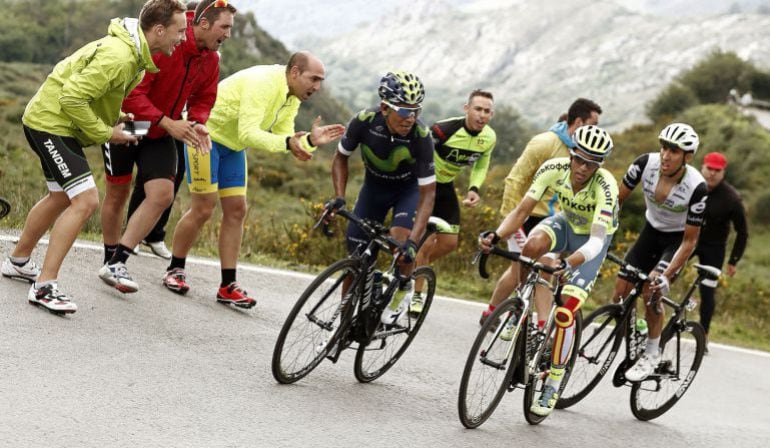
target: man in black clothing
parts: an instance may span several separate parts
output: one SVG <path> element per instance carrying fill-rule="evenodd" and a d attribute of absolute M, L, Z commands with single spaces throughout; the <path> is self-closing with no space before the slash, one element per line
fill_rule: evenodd
<path fill-rule="evenodd" d="M 731 277 L 737 272 L 736 265 L 744 253 L 748 237 L 748 229 L 745 211 L 739 193 L 728 183 L 724 179 L 727 161 L 723 153 L 713 152 L 706 155 L 704 159 L 701 172 L 706 181 L 708 189 L 708 196 L 705 213 L 705 223 L 701 230 L 697 247 L 693 255 L 698 255 L 700 263 L 721 269 L 725 258 L 727 241 L 731 222 L 736 232 L 736 236 L 728 262 L 726 270 L 726 274 Z M 714 280 L 704 280 L 700 286 L 701 303 L 700 308 L 700 320 L 708 336 L 711 319 L 715 309 L 715 292 L 718 282 Z"/>

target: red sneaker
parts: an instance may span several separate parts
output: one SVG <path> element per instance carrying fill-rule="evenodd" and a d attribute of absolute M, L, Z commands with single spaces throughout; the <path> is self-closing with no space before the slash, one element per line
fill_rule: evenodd
<path fill-rule="evenodd" d="M 248 293 L 239 286 L 236 282 L 233 282 L 228 285 L 219 288 L 217 295 L 217 302 L 224 304 L 230 304 L 242 308 L 251 308 L 255 306 L 257 302 L 255 299 L 248 297 Z"/>
<path fill-rule="evenodd" d="M 180 268 L 174 268 L 174 269 L 167 271 L 163 279 L 163 285 L 168 289 L 178 294 L 183 295 L 189 291 L 189 286 L 186 282 L 186 276 L 184 270 Z"/>

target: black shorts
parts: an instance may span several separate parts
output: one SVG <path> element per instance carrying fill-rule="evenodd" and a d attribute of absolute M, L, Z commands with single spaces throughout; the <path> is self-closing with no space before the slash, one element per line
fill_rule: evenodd
<path fill-rule="evenodd" d="M 460 208 L 458 199 L 455 191 L 453 182 L 447 183 L 436 183 L 436 190 L 434 207 L 432 215 L 447 221 L 451 226 L 451 231 L 447 234 L 458 234 L 460 229 Z"/>
<path fill-rule="evenodd" d="M 700 242 L 697 246 L 692 256 L 693 257 L 697 256 L 700 264 L 711 266 L 717 269 L 721 270 L 723 265 L 726 253 L 726 245 L 723 243 L 711 244 Z M 714 288 L 718 287 L 718 280 L 704 279 L 701 284 L 703 286 Z"/>
<path fill-rule="evenodd" d="M 133 167 L 137 165 L 137 182 L 142 183 L 156 179 L 168 179 L 174 181 L 176 174 L 178 151 L 175 141 L 170 135 L 155 139 L 144 138 L 136 145 L 116 145 L 108 144 L 102 145 L 102 151 L 107 181 L 113 184 L 126 184 L 131 182 Z"/>
<path fill-rule="evenodd" d="M 662 273 L 668 265 L 682 241 L 684 232 L 662 232 L 655 229 L 651 226 L 649 222 L 646 222 L 644 227 L 638 238 L 626 256 L 624 261 L 648 274 L 654 269 Z M 622 278 L 629 280 L 628 276 L 623 270 L 618 274 Z"/>
<path fill-rule="evenodd" d="M 70 199 L 91 188 L 97 188 L 81 145 L 73 137 L 64 137 L 32 129 L 24 125 L 23 130 L 26 138 L 30 146 L 40 159 L 42 169 L 50 192 L 65 192 Z"/>

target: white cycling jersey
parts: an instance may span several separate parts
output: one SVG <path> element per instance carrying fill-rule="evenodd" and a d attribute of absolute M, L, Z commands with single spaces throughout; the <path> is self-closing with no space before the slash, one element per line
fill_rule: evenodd
<path fill-rule="evenodd" d="M 646 204 L 646 220 L 657 230 L 663 232 L 680 232 L 684 230 L 686 224 L 699 226 L 703 224 L 708 190 L 705 180 L 699 171 L 694 167 L 687 165 L 685 174 L 677 185 L 673 187 L 665 201 L 661 203 L 655 202 L 655 192 L 660 176 L 660 153 L 648 153 L 640 156 L 630 165 L 623 179 L 624 185 L 632 190 L 641 180 Z"/>

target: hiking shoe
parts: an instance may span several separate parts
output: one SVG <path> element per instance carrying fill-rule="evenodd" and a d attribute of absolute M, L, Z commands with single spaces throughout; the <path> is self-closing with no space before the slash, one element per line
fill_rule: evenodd
<path fill-rule="evenodd" d="M 412 295 L 414 295 L 414 283 L 411 279 L 405 284 L 398 287 L 394 293 L 390 303 L 386 306 L 381 315 L 381 322 L 386 325 L 394 325 L 409 307 Z"/>
<path fill-rule="evenodd" d="M 20 266 L 11 261 L 10 257 L 6 257 L 0 269 L 3 276 L 9 278 L 31 282 L 31 283 L 36 281 L 40 272 L 40 268 L 33 262 L 31 258 L 24 264 Z"/>
<path fill-rule="evenodd" d="M 73 313 L 77 311 L 77 306 L 69 297 L 58 290 L 57 283 L 53 282 L 36 288 L 34 282 L 28 293 L 28 301 L 32 304 L 44 307 L 54 313 L 61 314 Z"/>
<path fill-rule="evenodd" d="M 149 246 L 153 254 L 161 258 L 169 260 L 172 258 L 172 254 L 166 246 L 164 241 L 150 242 L 145 241 L 147 240 L 142 240 L 142 244 Z"/>
<path fill-rule="evenodd" d="M 124 263 L 119 262 L 112 265 L 108 263 L 101 267 L 98 272 L 99 277 L 107 284 L 114 287 L 119 291 L 123 293 L 132 293 L 138 291 L 138 285 L 129 274 L 127 269 Z"/>
<path fill-rule="evenodd" d="M 645 379 L 654 372 L 660 362 L 660 356 L 656 354 L 649 354 L 645 352 L 630 369 L 625 372 L 626 379 L 633 382 L 641 381 Z"/>
<path fill-rule="evenodd" d="M 174 268 L 167 271 L 162 280 L 163 285 L 172 292 L 182 295 L 186 294 L 190 290 L 189 286 L 186 282 L 186 275 L 183 268 Z"/>
<path fill-rule="evenodd" d="M 409 307 L 409 312 L 410 316 L 417 318 L 422 312 L 424 307 L 424 300 L 420 292 L 415 292 L 411 299 Z"/>
<path fill-rule="evenodd" d="M 545 384 L 543 388 L 541 395 L 530 407 L 530 412 L 539 416 L 548 416 L 553 410 L 558 399 L 557 389 L 551 385 Z"/>
<path fill-rule="evenodd" d="M 219 288 L 217 295 L 217 302 L 224 304 L 230 304 L 242 308 L 251 308 L 255 306 L 257 302 L 255 299 L 248 297 L 248 293 L 239 286 L 236 282 L 233 282 L 228 285 Z"/>

